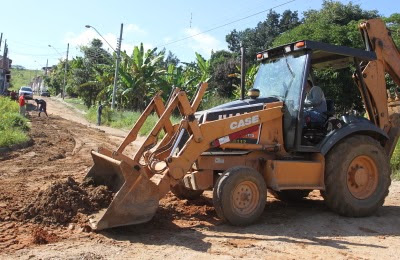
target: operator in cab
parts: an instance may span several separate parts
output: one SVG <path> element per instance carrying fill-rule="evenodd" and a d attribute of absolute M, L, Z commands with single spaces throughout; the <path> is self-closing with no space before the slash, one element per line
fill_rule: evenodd
<path fill-rule="evenodd" d="M 314 86 L 311 80 L 307 80 L 307 83 L 305 89 L 306 93 L 306 97 L 304 105 L 304 109 L 305 109 L 304 113 L 305 123 L 319 123 L 324 124 L 327 118 L 326 113 L 327 111 L 327 106 L 326 101 L 323 90 L 318 86 Z"/>

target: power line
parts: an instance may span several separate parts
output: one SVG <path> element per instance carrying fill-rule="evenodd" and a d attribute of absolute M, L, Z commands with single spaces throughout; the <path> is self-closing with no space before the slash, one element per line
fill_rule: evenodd
<path fill-rule="evenodd" d="M 13 45 L 27 46 L 32 48 L 39 49 L 47 49 L 48 47 L 49 46 L 39 45 L 29 44 L 24 42 L 13 40 L 9 40 L 9 42 L 13 43 Z M 58 49 L 57 47 L 56 49 Z"/>
<path fill-rule="evenodd" d="M 214 27 L 196 34 L 185 37 L 168 43 L 158 46 L 157 48 L 165 47 L 165 46 L 169 45 L 186 40 L 200 35 L 226 26 L 252 17 L 268 11 L 270 11 L 274 9 L 288 4 L 297 1 L 295 0 L 291 0 L 275 6 L 258 12 L 239 19 Z"/>
<path fill-rule="evenodd" d="M 241 11 L 233 14 L 227 14 L 224 16 L 218 16 L 218 20 L 217 20 L 213 23 L 208 25 L 209 27 L 216 26 L 224 22 L 228 22 L 232 20 L 237 19 L 238 16 L 242 15 L 246 15 L 251 14 L 257 10 L 261 10 L 259 9 L 265 7 L 265 3 L 261 4 L 263 5 L 257 5 L 250 8 L 252 9 L 243 9 L 249 5 L 243 6 L 235 5 L 235 7 L 240 7 L 237 9 Z M 278 0 L 273 0 L 274 4 L 279 1 L 279 2 L 283 2 Z M 260 0 L 262 1 L 264 0 Z"/>
<path fill-rule="evenodd" d="M 36 57 L 43 56 L 60 56 L 60 55 L 56 53 L 54 54 L 35 54 L 25 53 L 21 53 L 13 51 L 10 52 L 13 54 L 28 56 Z M 65 54 L 67 52 L 62 53 L 61 51 L 61 54 Z"/>

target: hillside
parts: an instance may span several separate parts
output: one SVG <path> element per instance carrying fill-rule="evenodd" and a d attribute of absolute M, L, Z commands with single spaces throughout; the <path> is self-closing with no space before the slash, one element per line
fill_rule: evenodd
<path fill-rule="evenodd" d="M 18 69 L 13 68 L 11 70 L 11 85 L 10 89 L 14 89 L 16 90 L 20 88 L 22 86 L 27 85 L 31 82 L 32 78 L 43 73 L 41 70 Z"/>

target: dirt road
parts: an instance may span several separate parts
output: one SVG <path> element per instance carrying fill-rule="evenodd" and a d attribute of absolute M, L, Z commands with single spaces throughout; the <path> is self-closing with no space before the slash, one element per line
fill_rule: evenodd
<path fill-rule="evenodd" d="M 354 258 L 361 259 L 397 259 L 400 252 L 398 248 L 400 241 L 400 182 L 393 182 L 384 206 L 376 215 L 366 218 L 346 218 L 338 216 L 326 208 L 318 192 L 313 192 L 306 201 L 295 204 L 287 204 L 269 197 L 265 211 L 260 220 L 254 225 L 247 227 L 234 227 L 221 222 L 214 213 L 209 192 L 202 198 L 192 202 L 179 200 L 170 194 L 162 200 L 157 214 L 151 222 L 141 225 L 117 228 L 100 232 L 87 232 L 78 224 L 64 226 L 56 225 L 44 225 L 18 219 L 18 212 L 33 201 L 36 196 L 57 180 L 64 180 L 71 176 L 80 182 L 91 165 L 90 150 L 102 146 L 109 148 L 115 148 L 121 140 L 118 133 L 102 129 L 91 128 L 79 114 L 72 111 L 63 105 L 50 100 L 48 104 L 49 118 L 38 118 L 36 113 L 31 113 L 33 146 L 0 156 L 0 259 L 118 259 L 123 258 L 158 259 L 162 258 L 181 259 L 283 258 L 298 259 Z M 38 239 L 41 233 L 44 241 Z M 70 120 L 62 119 L 58 114 Z"/>

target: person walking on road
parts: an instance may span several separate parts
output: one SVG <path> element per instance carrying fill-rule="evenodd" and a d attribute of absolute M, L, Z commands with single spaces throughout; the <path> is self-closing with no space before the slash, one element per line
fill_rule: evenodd
<path fill-rule="evenodd" d="M 45 100 L 41 99 L 35 99 L 35 101 L 37 105 L 38 107 L 39 105 L 39 112 L 38 116 L 40 117 L 41 111 L 42 113 L 43 111 L 48 118 L 47 109 L 47 105 Z"/>
<path fill-rule="evenodd" d="M 21 94 L 18 100 L 19 100 L 20 115 L 25 117 L 26 113 L 25 100 L 23 93 L 22 96 Z"/>
<path fill-rule="evenodd" d="M 101 101 L 99 101 L 99 105 L 97 111 L 97 125 L 100 126 L 101 124 L 101 117 L 103 108 L 103 104 L 102 106 Z"/>

